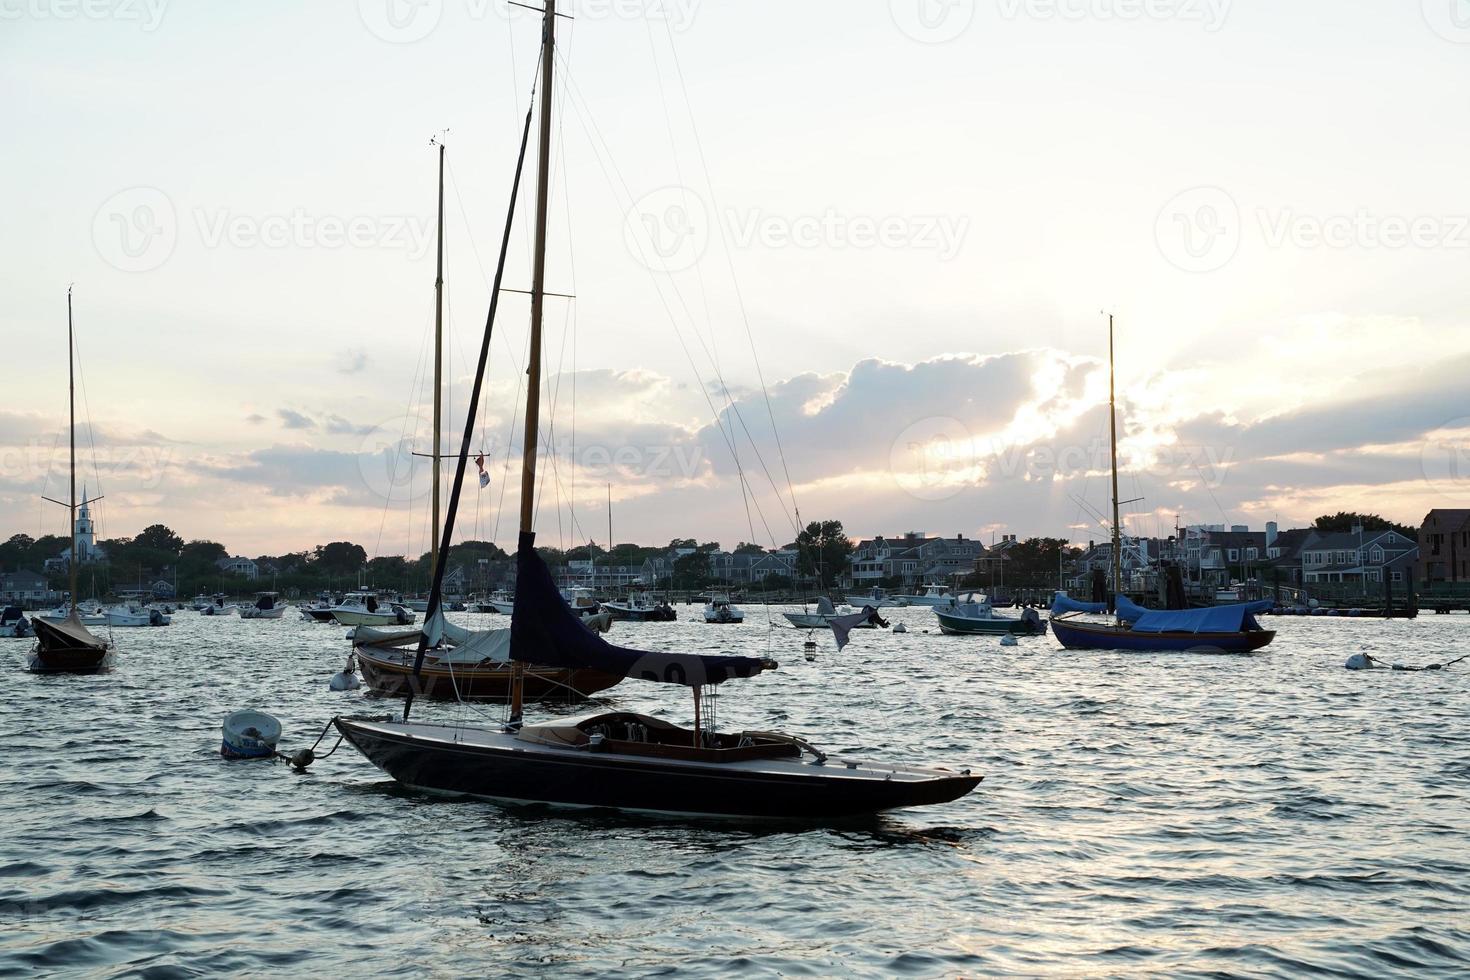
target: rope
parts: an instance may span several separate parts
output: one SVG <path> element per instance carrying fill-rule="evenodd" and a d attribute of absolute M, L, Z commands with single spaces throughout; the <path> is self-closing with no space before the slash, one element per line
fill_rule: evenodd
<path fill-rule="evenodd" d="M 1365 654 L 1365 658 L 1370 662 L 1396 671 L 1414 672 L 1423 671 L 1437 671 L 1453 666 L 1470 658 L 1470 654 L 1442 664 L 1434 663 L 1422 666 L 1418 666 L 1399 664 L 1393 664 L 1380 660 L 1374 656 Z"/>

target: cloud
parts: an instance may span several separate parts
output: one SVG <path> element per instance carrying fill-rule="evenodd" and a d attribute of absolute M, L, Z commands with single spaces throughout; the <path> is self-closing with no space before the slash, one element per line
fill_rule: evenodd
<path fill-rule="evenodd" d="M 340 415 L 330 414 L 325 418 L 325 429 L 328 434 L 337 435 L 355 435 L 362 436 L 373 432 L 378 427 L 371 425 L 361 425 L 353 423 Z"/>
<path fill-rule="evenodd" d="M 243 420 L 252 425 L 258 425 L 262 424 L 267 420 L 264 416 L 258 413 L 252 413 Z"/>
<path fill-rule="evenodd" d="M 277 410 L 278 417 L 285 428 L 295 430 L 311 430 L 316 428 L 316 422 L 308 416 L 287 408 L 282 408 Z"/>
<path fill-rule="evenodd" d="M 369 356 L 364 348 L 349 348 L 338 353 L 337 364 L 336 370 L 340 373 L 346 375 L 352 375 L 364 372 L 369 362 Z"/>

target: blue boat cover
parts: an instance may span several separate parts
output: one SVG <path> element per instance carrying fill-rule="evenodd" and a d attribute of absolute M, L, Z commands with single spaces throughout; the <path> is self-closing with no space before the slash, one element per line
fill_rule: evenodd
<path fill-rule="evenodd" d="M 1123 595 L 1116 598 L 1119 621 L 1129 623 L 1133 632 L 1148 633 L 1176 632 L 1199 633 L 1233 633 L 1261 628 L 1253 615 L 1268 610 L 1273 606 L 1272 600 L 1183 610 L 1149 610 L 1139 606 Z"/>
<path fill-rule="evenodd" d="M 1098 603 L 1084 602 L 1074 599 L 1062 592 L 1056 592 L 1050 614 L 1057 616 L 1068 613 L 1107 613 L 1107 607 L 1105 603 Z"/>
<path fill-rule="evenodd" d="M 510 656 L 513 660 L 545 667 L 573 669 L 593 669 L 628 678 L 696 687 L 719 684 L 736 677 L 752 677 L 775 664 L 758 658 L 729 655 L 706 656 L 664 652 L 646 652 L 612 645 L 591 631 L 569 607 L 552 580 L 550 571 L 534 548 L 534 532 L 522 532 L 518 544 L 516 593 L 511 626 Z"/>

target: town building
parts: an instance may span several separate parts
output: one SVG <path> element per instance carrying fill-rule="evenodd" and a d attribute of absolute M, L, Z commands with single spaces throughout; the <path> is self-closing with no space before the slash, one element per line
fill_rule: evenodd
<path fill-rule="evenodd" d="M 1419 554 L 1416 575 L 1417 580 L 1425 584 L 1470 582 L 1470 509 L 1433 509 L 1426 515 L 1418 533 Z"/>
<path fill-rule="evenodd" d="M 917 587 L 932 583 L 946 584 L 975 572 L 988 552 L 984 545 L 961 534 L 951 538 L 932 536 L 913 531 L 891 538 L 881 536 L 859 541 L 854 550 L 848 571 L 843 577 L 843 584 L 856 590 L 880 586 L 884 581 L 903 587 Z"/>
<path fill-rule="evenodd" d="M 256 562 L 248 558 L 240 557 L 227 557 L 219 559 L 215 562 L 216 566 L 222 573 L 239 576 L 252 581 L 258 578 L 259 570 Z"/>
<path fill-rule="evenodd" d="M 1365 531 L 1360 528 L 1349 532 L 1314 532 L 1301 549 L 1302 575 L 1304 584 L 1353 582 L 1360 583 L 1404 582 L 1412 578 L 1419 551 L 1417 543 L 1397 531 L 1389 530 Z"/>
<path fill-rule="evenodd" d="M 45 576 L 31 571 L 20 570 L 12 572 L 0 574 L 0 605 L 11 605 L 34 609 L 48 606 L 59 600 L 59 594 L 52 591 Z"/>

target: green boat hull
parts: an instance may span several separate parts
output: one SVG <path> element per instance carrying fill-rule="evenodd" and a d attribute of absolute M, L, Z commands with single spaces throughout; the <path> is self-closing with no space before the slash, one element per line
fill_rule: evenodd
<path fill-rule="evenodd" d="M 991 619 L 978 619 L 949 615 L 936 609 L 936 613 L 942 632 L 949 635 L 1003 635 L 1008 634 L 1020 636 L 1043 635 L 1047 632 L 1047 624 L 1043 620 L 1033 626 L 1021 620 L 1004 617 L 998 617 Z"/>

